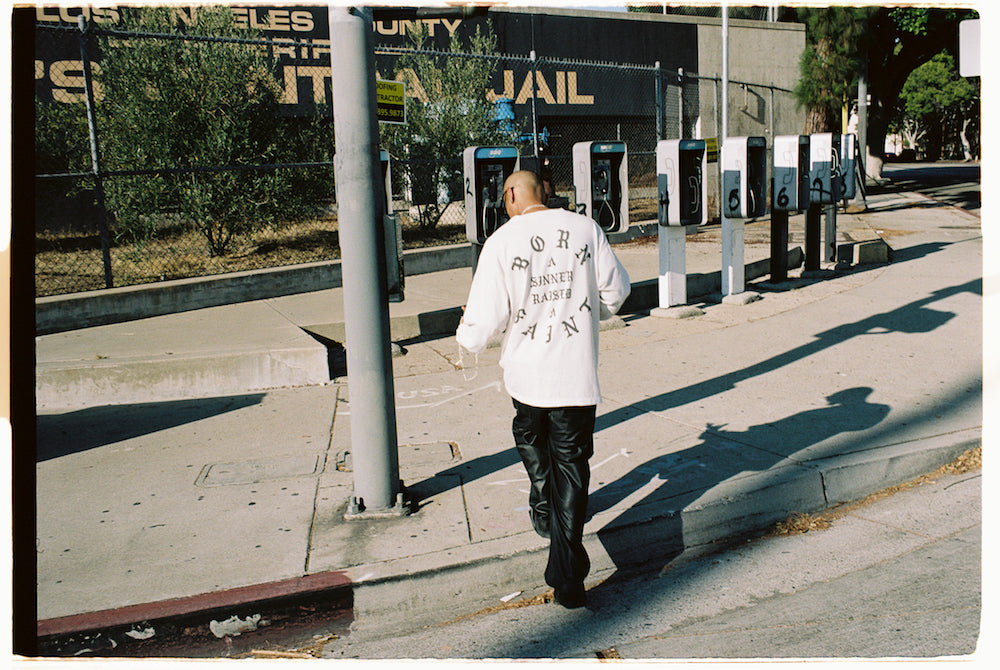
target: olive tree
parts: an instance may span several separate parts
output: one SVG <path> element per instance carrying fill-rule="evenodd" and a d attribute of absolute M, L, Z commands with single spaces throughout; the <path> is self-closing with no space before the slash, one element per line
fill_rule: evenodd
<path fill-rule="evenodd" d="M 194 225 L 202 234 L 212 256 L 228 254 L 238 237 L 271 224 L 298 220 L 310 214 L 321 189 L 332 193 L 332 179 L 327 175 L 251 167 L 309 160 L 329 160 L 334 148 L 329 118 L 304 123 L 282 117 L 279 110 L 281 90 L 264 46 L 224 38 L 254 38 L 259 36 L 236 25 L 230 8 L 202 6 L 192 11 L 193 21 L 184 27 L 184 40 L 179 37 L 176 10 L 164 5 L 123 10 L 121 30 L 146 34 L 102 36 L 99 42 L 102 63 L 97 77 L 103 93 L 97 107 L 105 170 L 153 172 L 107 179 L 107 201 L 115 221 L 115 238 L 143 242 L 168 225 Z"/>
<path fill-rule="evenodd" d="M 381 145 L 396 159 L 405 163 L 405 178 L 409 184 L 420 227 L 431 228 L 436 226 L 449 203 L 462 199 L 462 153 L 467 146 L 513 144 L 514 134 L 504 131 L 493 119 L 493 107 L 486 96 L 497 59 L 487 57 L 495 53 L 496 39 L 489 29 L 484 33 L 478 27 L 465 48 L 455 34 L 451 36 L 447 53 L 468 55 L 448 55 L 444 53 L 421 53 L 428 39 L 427 25 L 416 23 L 408 32 L 414 51 L 396 60 L 392 77 L 407 83 L 406 125 L 383 124 L 381 128 Z"/>

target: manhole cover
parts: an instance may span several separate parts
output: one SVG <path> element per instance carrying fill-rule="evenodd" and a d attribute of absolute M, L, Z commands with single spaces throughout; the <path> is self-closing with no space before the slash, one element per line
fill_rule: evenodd
<path fill-rule="evenodd" d="M 313 475 L 318 474 L 322 466 L 322 454 L 302 454 L 230 463 L 218 463 L 206 465 L 199 475 L 196 485 L 205 487 L 256 483 L 265 481 Z"/>

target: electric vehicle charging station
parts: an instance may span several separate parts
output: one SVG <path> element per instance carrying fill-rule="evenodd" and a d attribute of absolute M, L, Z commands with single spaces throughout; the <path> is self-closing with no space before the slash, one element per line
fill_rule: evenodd
<path fill-rule="evenodd" d="M 807 214 L 806 229 L 806 270 L 818 270 L 820 257 L 828 261 L 835 261 L 837 249 L 836 230 L 836 203 L 845 198 L 853 198 L 856 193 L 855 173 L 856 143 L 854 134 L 820 133 L 811 136 L 810 192 L 811 205 Z M 825 206 L 826 218 L 824 230 L 823 251 L 818 257 L 814 249 L 819 243 L 819 226 L 820 206 Z"/>
<path fill-rule="evenodd" d="M 765 182 L 767 159 L 767 147 L 765 137 L 752 137 L 734 137 L 726 138 L 722 150 L 722 159 L 723 215 L 728 218 L 739 219 L 756 218 L 767 212 Z"/>
<path fill-rule="evenodd" d="M 385 255 L 386 262 L 387 294 L 389 302 L 402 302 L 404 298 L 404 275 L 401 222 L 393 209 L 390 156 L 386 150 L 380 150 L 381 181 L 380 188 L 382 196 L 379 200 L 383 208 L 382 218 Z"/>
<path fill-rule="evenodd" d="M 840 152 L 839 179 L 835 185 L 835 192 L 838 201 L 856 197 L 856 169 L 857 143 L 855 134 L 843 134 L 839 137 L 841 141 Z"/>
<path fill-rule="evenodd" d="M 577 212 L 593 218 L 606 233 L 619 233 L 628 230 L 628 170 L 626 145 L 622 142 L 578 142 L 573 145 L 572 153 L 574 186 Z"/>
<path fill-rule="evenodd" d="M 478 248 L 508 219 L 503 203 L 504 183 L 511 174 L 519 169 L 519 155 L 516 147 L 508 146 L 478 147 L 466 147 L 463 154 L 465 208 L 467 239 Z"/>
<path fill-rule="evenodd" d="M 772 210 L 785 211 L 800 211 L 809 205 L 809 196 L 810 136 L 806 135 L 775 136 L 773 151 L 773 189 Z"/>
<path fill-rule="evenodd" d="M 827 211 L 827 224 L 825 232 L 827 239 L 831 239 L 831 222 L 834 228 L 832 237 L 835 237 L 835 221 L 831 221 L 831 217 L 835 215 L 835 210 L 831 213 L 832 205 L 837 202 L 835 173 L 838 168 L 840 144 L 839 134 L 831 133 L 819 133 L 810 135 L 809 204 L 806 215 L 805 243 L 806 249 L 804 271 L 818 271 L 823 257 L 821 238 L 821 220 L 824 207 Z M 826 259 L 831 259 L 828 252 Z"/>
<path fill-rule="evenodd" d="M 766 193 L 767 144 L 765 137 L 725 137 L 721 151 L 722 176 L 721 180 L 722 244 L 722 292 L 724 302 L 744 302 L 758 298 L 756 294 L 747 295 L 745 299 L 727 299 L 734 295 L 743 293 L 745 284 L 744 249 L 744 219 L 762 216 L 767 212 Z"/>
<path fill-rule="evenodd" d="M 789 212 L 799 211 L 809 206 L 809 191 L 810 137 L 806 135 L 787 135 L 774 137 L 770 245 L 771 249 L 770 264 L 770 277 L 772 282 L 782 282 L 787 280 L 787 257 Z"/>
<path fill-rule="evenodd" d="M 658 214 L 659 273 L 658 284 L 659 310 L 652 310 L 651 314 L 659 316 L 686 316 L 703 313 L 695 307 L 682 315 L 668 310 L 687 304 L 686 275 L 686 235 L 698 226 L 707 222 L 707 191 L 704 185 L 704 177 L 707 171 L 706 141 L 700 139 L 659 140 L 656 147 Z"/>
<path fill-rule="evenodd" d="M 809 170 L 810 192 L 810 204 L 834 204 L 837 200 L 834 184 L 835 173 L 838 168 L 838 155 L 840 148 L 840 136 L 832 133 L 819 133 L 810 135 L 810 163 Z"/>

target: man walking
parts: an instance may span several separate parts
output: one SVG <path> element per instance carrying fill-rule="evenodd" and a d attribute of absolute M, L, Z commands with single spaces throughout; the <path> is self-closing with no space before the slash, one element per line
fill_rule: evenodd
<path fill-rule="evenodd" d="M 568 608 L 586 605 L 584 581 L 591 564 L 581 541 L 587 505 L 596 406 L 601 397 L 597 378 L 599 321 L 616 313 L 630 292 L 630 279 L 595 220 L 562 209 L 547 209 L 543 181 L 533 172 L 521 171 L 511 174 L 504 184 L 504 204 L 510 220 L 488 238 L 480 255 L 464 314 L 455 336 L 461 346 L 475 353 L 482 352 L 493 334 L 506 332 L 500 364 L 504 370 L 504 382 L 516 410 L 512 428 L 514 440 L 530 480 L 529 515 L 537 534 L 551 539 L 545 580 L 554 590 L 556 601 Z"/>

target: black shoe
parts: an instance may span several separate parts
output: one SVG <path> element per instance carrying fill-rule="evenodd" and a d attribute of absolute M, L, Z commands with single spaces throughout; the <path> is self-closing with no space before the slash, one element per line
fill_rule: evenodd
<path fill-rule="evenodd" d="M 554 600 L 559 604 L 565 608 L 570 609 L 578 608 L 586 606 L 586 594 L 584 586 L 580 585 L 561 589 L 554 589 Z"/>
<path fill-rule="evenodd" d="M 539 514 L 533 508 L 529 510 L 529 516 L 534 529 L 537 534 L 543 538 L 550 539 L 550 520 L 548 516 Z"/>

